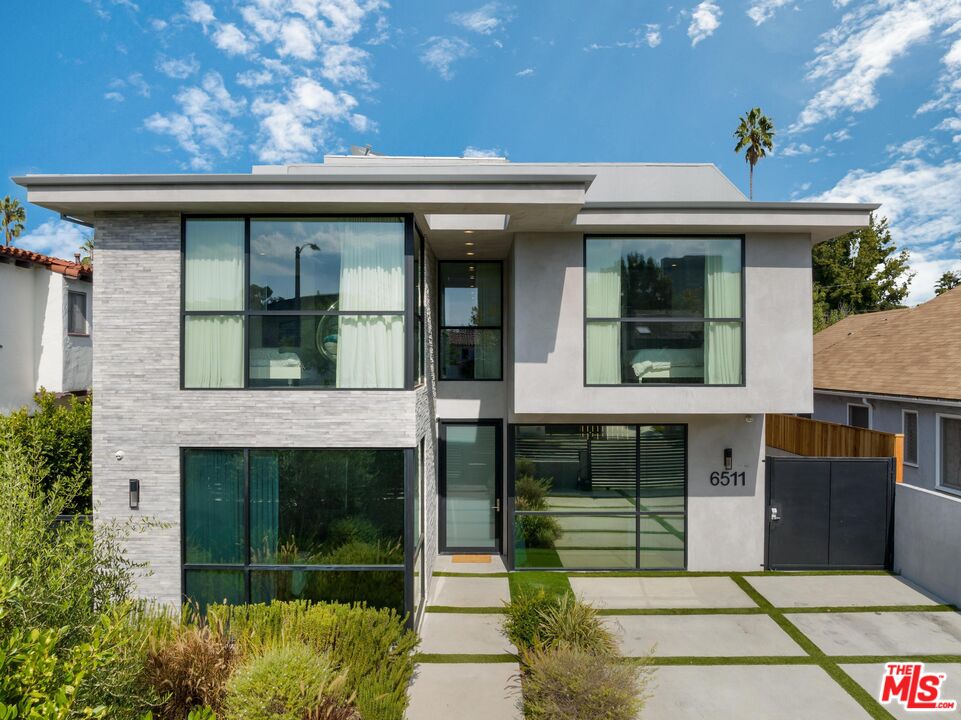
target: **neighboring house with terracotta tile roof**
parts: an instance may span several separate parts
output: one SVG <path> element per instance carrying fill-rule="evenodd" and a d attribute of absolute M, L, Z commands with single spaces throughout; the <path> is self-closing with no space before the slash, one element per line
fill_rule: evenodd
<path fill-rule="evenodd" d="M 850 316 L 817 334 L 814 339 L 814 418 L 906 435 L 904 481 L 922 487 L 961 494 L 961 288 L 956 288 L 916 307 Z"/>
<path fill-rule="evenodd" d="M 0 385 L 0 413 L 7 413 L 32 402 L 33 395 L 42 387 L 52 392 L 76 394 L 89 392 L 92 378 L 92 269 L 76 261 L 69 261 L 14 247 L 0 246 L 0 365 L 3 369 L 3 381 Z"/>

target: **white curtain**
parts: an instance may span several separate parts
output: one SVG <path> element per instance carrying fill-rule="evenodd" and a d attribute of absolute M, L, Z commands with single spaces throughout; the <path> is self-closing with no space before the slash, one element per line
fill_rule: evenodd
<path fill-rule="evenodd" d="M 243 386 L 243 316 L 202 316 L 186 316 L 185 323 L 184 381 L 187 388 L 238 388 Z"/>
<path fill-rule="evenodd" d="M 244 222 L 235 220 L 188 220 L 186 226 L 185 271 L 185 310 L 243 310 L 244 256 Z"/>
<path fill-rule="evenodd" d="M 344 312 L 353 310 L 402 311 L 404 307 L 404 239 L 402 230 L 398 233 L 398 224 L 373 220 L 344 223 L 342 233 L 339 309 Z M 336 386 L 346 388 L 401 388 L 404 384 L 404 321 L 402 315 L 341 315 L 339 319 L 337 351 Z"/>
<path fill-rule="evenodd" d="M 587 242 L 586 308 L 588 320 L 586 328 L 586 375 L 588 384 L 620 384 L 621 378 L 620 322 L 590 322 L 591 317 L 620 317 L 621 271 L 621 241 L 592 239 Z"/>
<path fill-rule="evenodd" d="M 493 263 L 476 265 L 477 308 L 476 317 L 480 329 L 475 331 L 474 356 L 474 378 L 479 379 L 494 379 L 501 376 L 501 330 L 484 330 L 484 326 L 499 326 L 501 322 L 501 289 L 500 266 Z"/>
<path fill-rule="evenodd" d="M 737 257 L 730 251 L 705 256 L 705 317 L 722 318 L 739 318 L 741 314 L 741 287 L 739 247 Z M 741 380 L 741 323 L 727 323 L 709 322 L 705 324 L 704 371 L 706 384 L 739 384 Z"/>

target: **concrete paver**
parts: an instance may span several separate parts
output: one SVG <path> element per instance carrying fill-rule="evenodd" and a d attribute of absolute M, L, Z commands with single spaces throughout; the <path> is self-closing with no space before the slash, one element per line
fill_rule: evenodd
<path fill-rule="evenodd" d="M 801 666 L 769 665 L 765 666 L 665 666 L 657 669 L 654 693 L 641 715 L 642 720 L 743 720 L 750 718 L 769 720 L 866 720 L 870 716 L 818 666 Z"/>
<path fill-rule="evenodd" d="M 752 599 L 728 577 L 586 577 L 570 576 L 570 583 L 577 597 L 599 608 L 622 609 L 641 609 L 756 607 Z"/>
<path fill-rule="evenodd" d="M 683 656 L 712 657 L 729 656 L 802 656 L 807 654 L 766 615 L 617 615 L 602 617 L 602 621 L 616 636 L 623 654 L 630 657 L 645 656 L 655 644 L 657 657 Z"/>
<path fill-rule="evenodd" d="M 438 664 L 418 664 L 410 691 L 410 702 L 406 715 L 407 720 L 521 720 L 521 714 L 516 705 L 519 690 L 515 686 L 520 667 L 515 663 L 442 663 Z"/>
<path fill-rule="evenodd" d="M 510 599 L 509 586 L 507 578 L 499 577 L 486 578 L 482 577 L 442 577 L 434 577 L 433 594 L 429 601 L 430 605 L 461 607 L 500 607 Z"/>
<path fill-rule="evenodd" d="M 883 613 L 820 613 L 786 614 L 789 620 L 793 623 L 828 655 L 923 655 L 946 654 L 961 655 L 961 614 L 950 612 L 887 612 Z"/>
<path fill-rule="evenodd" d="M 420 652 L 432 654 L 483 654 L 516 653 L 516 648 L 503 635 L 500 630 L 504 615 L 469 613 L 462 614 L 448 613 L 433 613 L 427 612 L 424 616 L 420 631 L 421 639 Z"/>
<path fill-rule="evenodd" d="M 896 605 L 933 605 L 939 602 L 899 578 L 886 575 L 816 575 L 812 576 L 750 576 L 745 579 L 775 606 L 780 608 L 803 607 L 842 607 Z"/>
<path fill-rule="evenodd" d="M 958 708 L 953 711 L 934 711 L 930 712 L 910 711 L 897 702 L 884 705 L 889 712 L 899 720 L 959 720 L 961 716 L 961 664 L 926 664 L 924 668 L 925 672 L 945 673 L 946 677 L 942 685 L 941 700 L 958 700 Z M 841 668 L 876 699 L 880 699 L 881 684 L 885 669 L 884 664 L 861 664 L 857 665 L 843 665 Z"/>

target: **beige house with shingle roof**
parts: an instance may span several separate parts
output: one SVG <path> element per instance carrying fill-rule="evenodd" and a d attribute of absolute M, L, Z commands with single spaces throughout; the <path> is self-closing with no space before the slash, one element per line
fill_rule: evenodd
<path fill-rule="evenodd" d="M 921 487 L 961 494 L 961 287 L 916 307 L 850 316 L 814 336 L 814 418 L 905 434 L 905 481 Z"/>

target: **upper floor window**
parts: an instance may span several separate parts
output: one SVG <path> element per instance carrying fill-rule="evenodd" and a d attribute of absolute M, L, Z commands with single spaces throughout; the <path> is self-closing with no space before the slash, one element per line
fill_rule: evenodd
<path fill-rule="evenodd" d="M 87 294 L 83 292 L 73 291 L 68 291 L 67 328 L 68 335 L 88 335 L 87 302 Z"/>
<path fill-rule="evenodd" d="M 440 380 L 499 380 L 503 377 L 501 367 L 502 311 L 501 262 L 441 262 L 439 266 L 440 286 Z"/>
<path fill-rule="evenodd" d="M 184 282 L 184 386 L 190 388 L 287 387 L 345 388 L 403 388 L 405 384 L 405 287 L 406 228 L 404 217 L 315 218 L 188 219 L 185 224 Z"/>
<path fill-rule="evenodd" d="M 742 239 L 736 238 L 666 237 L 591 237 L 586 239 L 586 334 L 585 376 L 587 385 L 669 384 L 739 385 L 743 383 L 743 354 Z"/>

